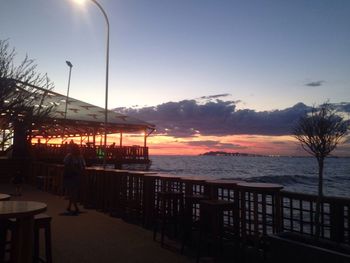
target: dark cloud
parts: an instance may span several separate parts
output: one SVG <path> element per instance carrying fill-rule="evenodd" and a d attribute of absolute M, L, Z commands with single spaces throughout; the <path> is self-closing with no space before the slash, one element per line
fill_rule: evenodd
<path fill-rule="evenodd" d="M 277 145 L 281 145 L 290 144 L 288 142 L 278 141 L 273 141 L 270 143 Z"/>
<path fill-rule="evenodd" d="M 214 99 L 218 98 L 227 97 L 231 95 L 227 93 L 224 94 L 220 94 L 207 96 L 202 96 L 201 99 Z"/>
<path fill-rule="evenodd" d="M 156 125 L 158 134 L 164 134 L 176 137 L 190 137 L 198 134 L 212 136 L 237 135 L 241 134 L 254 135 L 290 135 L 293 127 L 298 119 L 303 115 L 310 111 L 311 107 L 307 106 L 303 103 L 299 103 L 286 109 L 270 111 L 257 111 L 248 109 L 238 110 L 236 108 L 237 101 L 226 101 L 218 99 L 214 101 L 209 101 L 202 103 L 195 100 L 185 100 L 177 102 L 168 102 L 152 107 L 146 107 L 138 109 L 128 108 L 119 108 L 118 111 L 131 116 L 147 121 Z M 338 105 L 343 109 L 350 109 L 350 103 L 343 103 Z"/>
<path fill-rule="evenodd" d="M 306 83 L 305 86 L 313 87 L 317 87 L 321 86 L 326 82 L 323 80 L 319 80 L 321 81 L 314 81 Z"/>

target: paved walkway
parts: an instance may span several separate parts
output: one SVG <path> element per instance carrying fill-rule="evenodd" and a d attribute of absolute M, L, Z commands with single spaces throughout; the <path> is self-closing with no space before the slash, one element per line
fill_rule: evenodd
<path fill-rule="evenodd" d="M 53 217 L 52 224 L 53 258 L 54 263 L 60 263 L 81 262 L 85 263 L 96 262 L 107 263 L 111 262 L 150 263 L 164 262 L 169 263 L 185 263 L 194 262 L 194 260 L 181 255 L 177 252 L 166 249 L 160 247 L 160 244 L 152 240 L 152 231 L 147 230 L 135 225 L 127 223 L 121 220 L 93 210 L 83 210 L 88 212 L 83 213 L 78 216 L 63 216 L 59 214 L 65 211 L 67 201 L 63 198 L 37 190 L 29 186 L 24 186 L 22 197 L 12 197 L 12 200 L 21 200 L 45 202 L 48 206 L 47 214 Z M 15 191 L 11 185 L 0 185 L 0 193 L 12 194 Z"/>

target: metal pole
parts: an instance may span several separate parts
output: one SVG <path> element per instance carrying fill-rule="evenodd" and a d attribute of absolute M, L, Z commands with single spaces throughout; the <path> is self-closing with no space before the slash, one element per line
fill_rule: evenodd
<path fill-rule="evenodd" d="M 104 152 L 103 165 L 104 169 L 106 167 L 107 149 L 107 134 L 108 114 L 108 89 L 109 69 L 109 32 L 110 30 L 109 21 L 106 13 L 102 6 L 95 0 L 90 0 L 94 3 L 95 3 L 102 13 L 105 19 L 107 27 L 106 46 L 106 72 L 105 91 L 105 110 L 104 129 Z"/>
<path fill-rule="evenodd" d="M 70 86 L 71 76 L 72 67 L 73 67 L 72 63 L 70 61 L 66 61 L 66 63 L 69 67 L 69 74 L 68 83 L 66 99 L 65 108 L 65 112 L 64 119 L 66 123 L 67 114 L 67 111 L 69 95 Z M 65 126 L 63 130 L 62 143 L 64 138 L 65 132 Z M 64 126 L 66 124 L 65 122 Z"/>

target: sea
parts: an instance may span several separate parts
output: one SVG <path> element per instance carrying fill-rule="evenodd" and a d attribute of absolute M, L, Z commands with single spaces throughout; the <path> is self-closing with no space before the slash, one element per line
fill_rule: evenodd
<path fill-rule="evenodd" d="M 184 176 L 209 176 L 215 179 L 221 178 L 226 179 L 240 179 L 254 182 L 275 183 L 283 185 L 285 190 L 294 192 L 316 194 L 318 183 L 318 165 L 316 159 L 311 157 L 257 157 L 235 156 L 151 156 L 152 164 L 149 170 L 158 172 Z M 350 198 L 350 158 L 333 158 L 325 159 L 324 180 L 324 194 L 328 196 L 338 196 Z"/>

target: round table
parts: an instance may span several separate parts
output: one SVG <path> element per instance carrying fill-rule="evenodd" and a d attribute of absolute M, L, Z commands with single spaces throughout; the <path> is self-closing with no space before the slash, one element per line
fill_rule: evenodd
<path fill-rule="evenodd" d="M 17 227 L 17 231 L 14 232 L 13 240 L 11 244 L 11 262 L 20 263 L 32 263 L 33 244 L 34 238 L 34 215 L 38 214 L 45 211 L 47 209 L 47 205 L 44 203 L 29 201 L 7 201 L 5 202 L 0 202 L 0 221 L 5 221 L 10 218 L 16 219 Z M 1 225 L 5 224 L 0 223 Z"/>
<path fill-rule="evenodd" d="M 12 197 L 9 195 L 0 193 L 0 201 L 6 201 L 10 199 Z"/>
<path fill-rule="evenodd" d="M 210 196 L 211 199 L 218 199 L 218 192 L 219 188 L 223 188 L 228 190 L 232 190 L 236 188 L 236 187 L 239 183 L 243 183 L 245 181 L 239 180 L 227 179 L 218 179 L 214 180 L 209 180 L 205 181 L 206 191 L 205 189 L 206 195 Z M 235 191 L 234 191 L 235 193 L 237 192 Z"/>
<path fill-rule="evenodd" d="M 283 187 L 282 185 L 269 183 L 264 183 L 246 182 L 241 182 L 236 185 L 239 187 L 248 190 L 252 190 L 269 191 L 278 191 L 282 189 Z"/>

